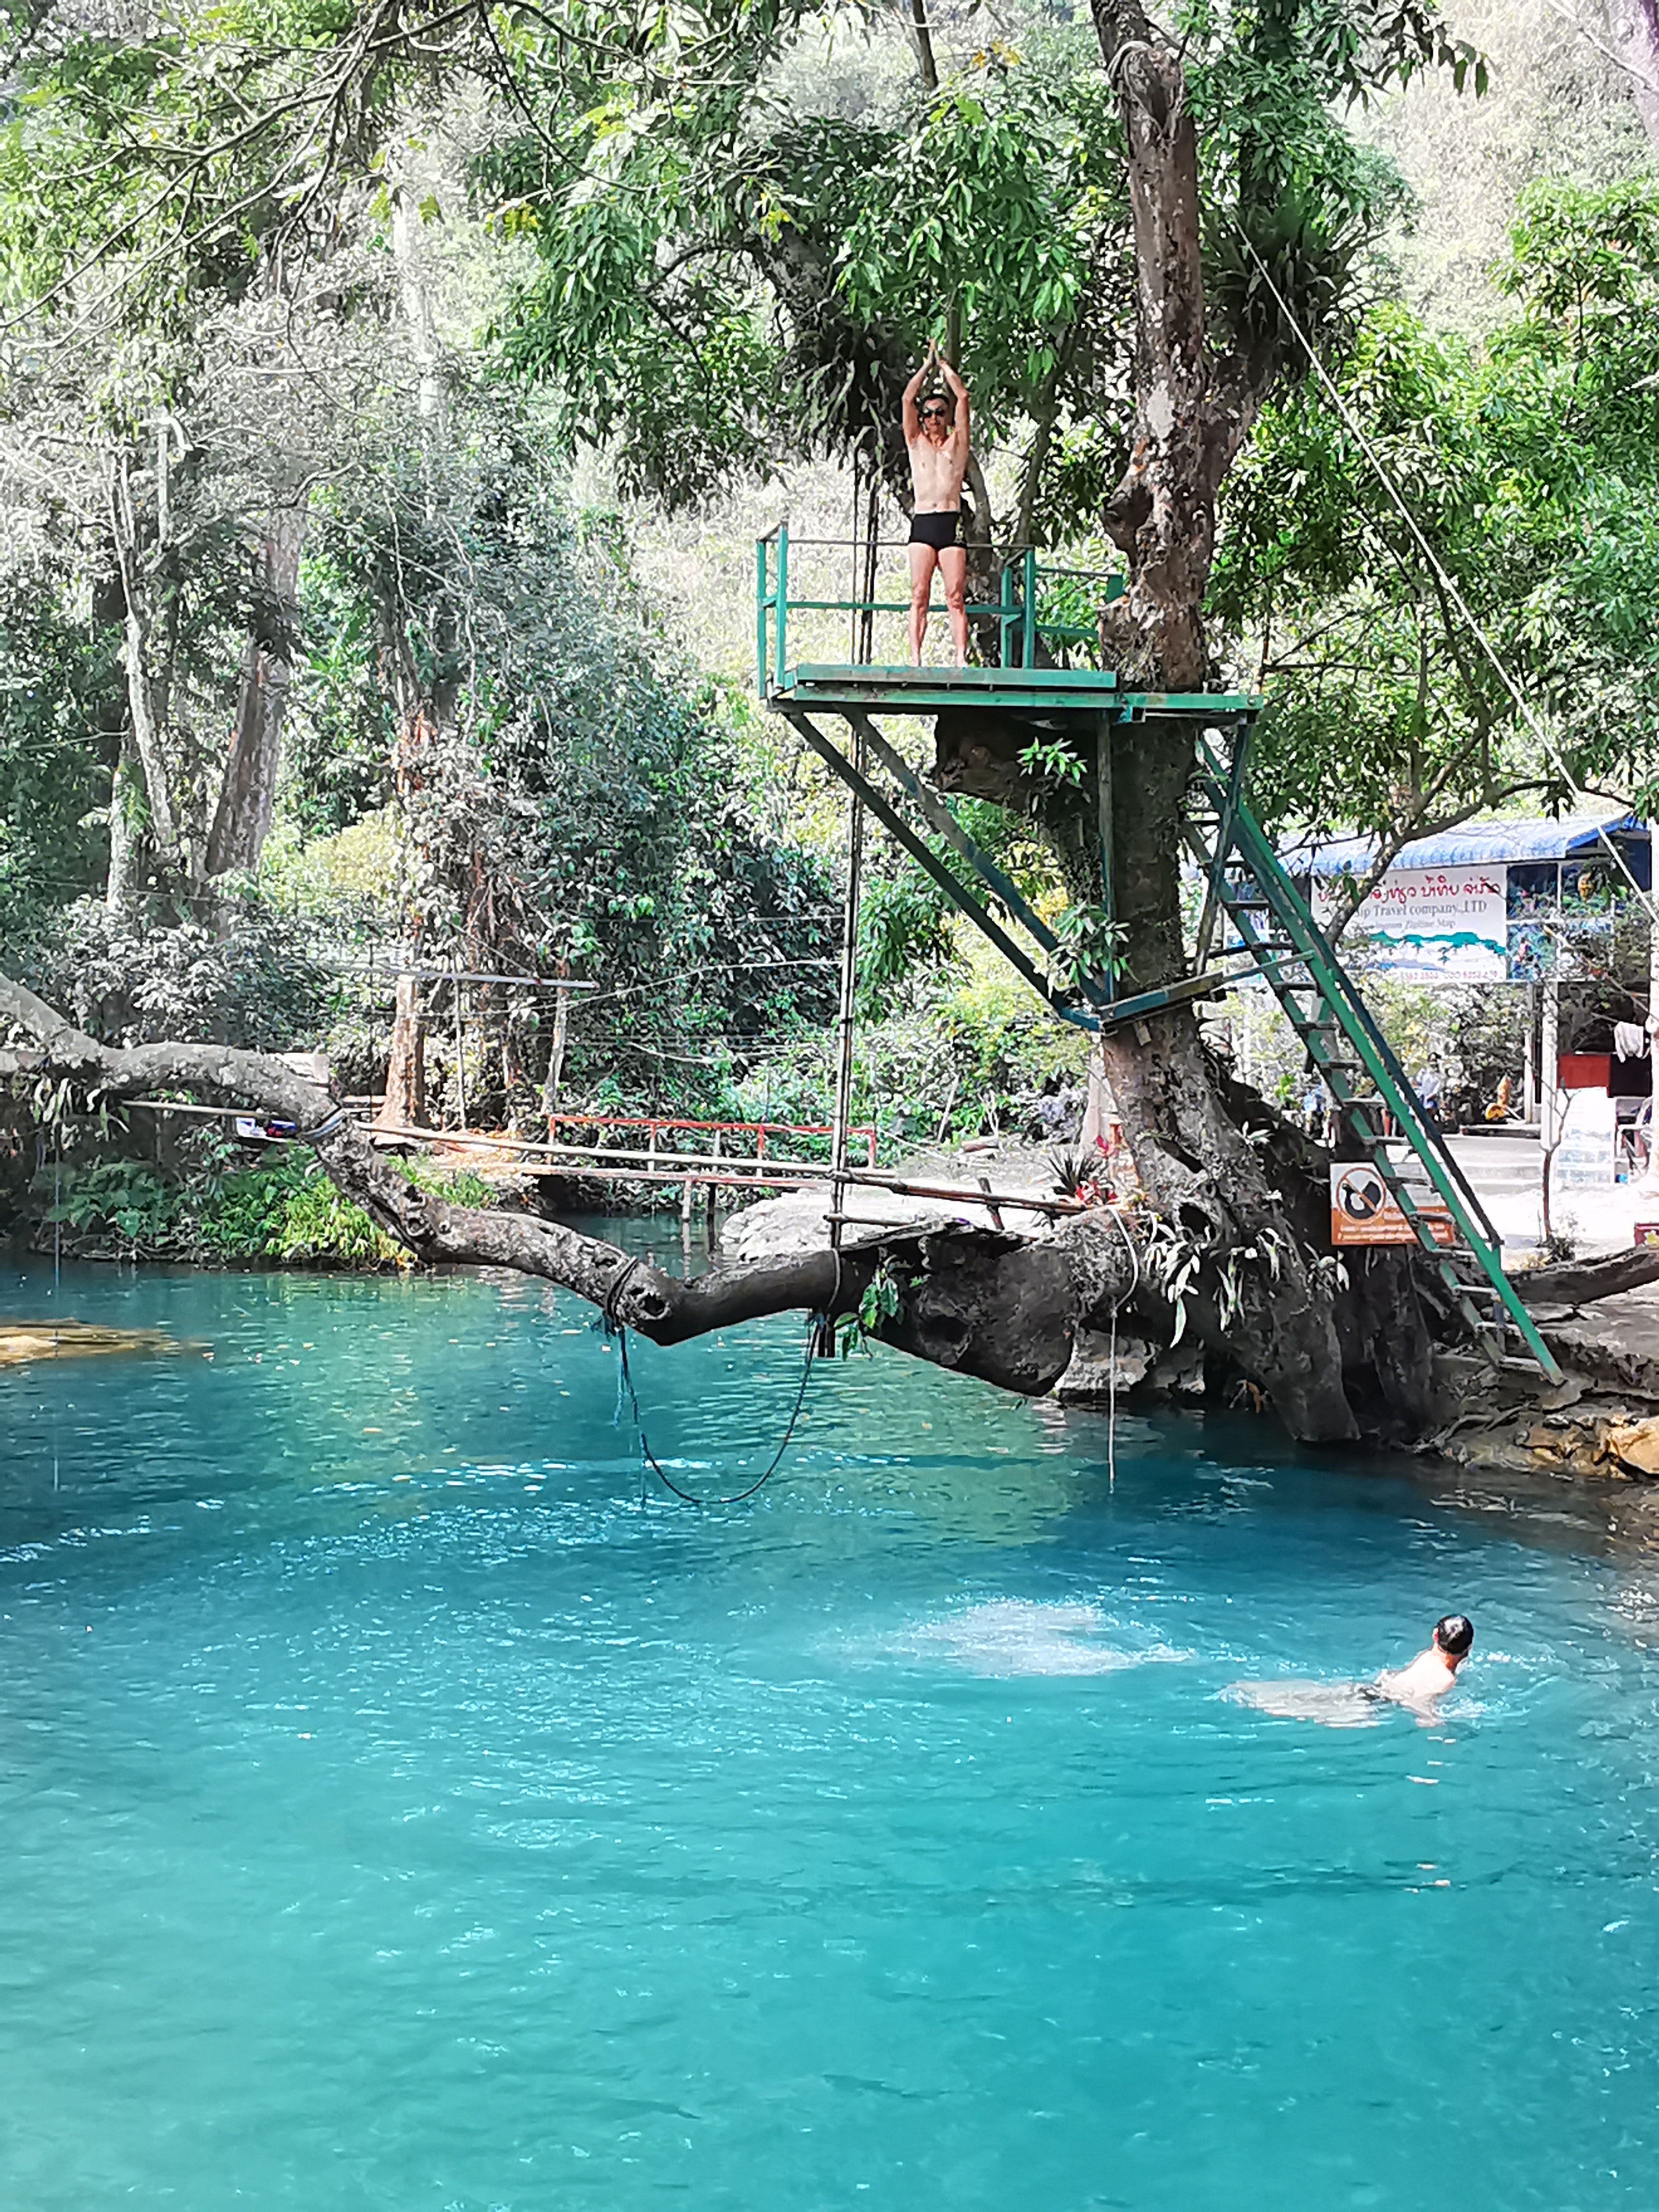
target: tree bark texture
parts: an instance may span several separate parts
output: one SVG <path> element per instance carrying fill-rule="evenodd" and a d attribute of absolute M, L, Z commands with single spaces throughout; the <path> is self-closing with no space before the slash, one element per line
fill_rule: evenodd
<path fill-rule="evenodd" d="M 110 841 L 105 902 L 107 911 L 118 912 L 136 899 L 143 885 L 143 843 L 141 819 L 143 811 L 143 769 L 133 742 L 130 721 L 122 730 L 118 758 L 112 778 L 109 830 Z"/>
<path fill-rule="evenodd" d="M 236 712 L 224 776 L 207 845 L 206 872 L 209 878 L 256 869 L 271 822 L 281 765 L 282 732 L 291 682 L 293 640 L 297 621 L 298 576 L 307 523 L 305 502 L 274 511 L 260 544 L 260 619 L 251 628 L 245 650 Z"/>
<path fill-rule="evenodd" d="M 166 613 L 156 605 L 167 550 L 165 535 L 169 428 L 164 422 L 157 435 L 158 536 L 153 556 L 145 559 L 131 484 L 131 458 L 125 452 L 111 458 L 107 477 L 111 536 L 122 592 L 123 659 L 133 750 L 142 772 L 150 843 L 161 866 L 176 870 L 179 859 L 177 822 L 165 749 L 170 685 L 170 653 Z"/>
<path fill-rule="evenodd" d="M 1650 140 L 1659 147 L 1659 0 L 1609 0 L 1608 23 L 1613 42 L 1627 70 L 1633 99 Z"/>
<path fill-rule="evenodd" d="M 418 976 L 403 974 L 397 981 L 395 1008 L 382 1105 L 377 1120 L 388 1127 L 424 1127 L 426 1108 L 425 1073 L 425 1020 Z"/>
<path fill-rule="evenodd" d="M 560 962 L 560 987 L 556 989 L 553 1028 L 549 1059 L 543 1087 L 542 1113 L 550 1117 L 558 1111 L 568 1040 L 571 993 L 563 986 L 568 969 L 568 962 Z"/>

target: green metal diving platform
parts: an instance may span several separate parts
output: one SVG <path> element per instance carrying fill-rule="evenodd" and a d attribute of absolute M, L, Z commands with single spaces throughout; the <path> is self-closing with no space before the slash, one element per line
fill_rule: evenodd
<path fill-rule="evenodd" d="M 757 690 L 779 712 L 797 708 L 927 716 L 977 707 L 998 710 L 1060 732 L 1091 730 L 1103 715 L 1121 722 L 1146 713 L 1193 714 L 1212 721 L 1253 712 L 1260 702 L 1248 695 L 1152 693 L 1124 690 L 1115 671 L 1071 661 L 1100 654 L 1100 612 L 1123 592 L 1121 574 L 1041 560 L 1035 548 L 983 555 L 998 567 L 999 596 L 967 603 L 968 620 L 982 641 L 994 634 L 995 665 L 958 668 L 874 660 L 871 651 L 876 619 L 908 617 L 910 599 L 797 591 L 792 584 L 792 542 L 785 524 L 757 541 Z M 826 554 L 856 560 L 866 550 L 840 541 L 797 538 L 793 544 L 793 576 L 799 581 L 804 561 L 822 570 Z M 799 659 L 803 628 L 811 629 L 807 652 L 844 618 L 850 627 L 849 657 L 844 661 Z"/>

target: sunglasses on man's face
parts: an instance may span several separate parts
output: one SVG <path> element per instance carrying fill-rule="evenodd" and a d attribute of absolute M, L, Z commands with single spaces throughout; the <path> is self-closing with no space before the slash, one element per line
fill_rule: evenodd
<path fill-rule="evenodd" d="M 923 420 L 933 419 L 949 420 L 950 410 L 945 406 L 941 404 L 926 406 L 921 410 L 921 416 Z"/>

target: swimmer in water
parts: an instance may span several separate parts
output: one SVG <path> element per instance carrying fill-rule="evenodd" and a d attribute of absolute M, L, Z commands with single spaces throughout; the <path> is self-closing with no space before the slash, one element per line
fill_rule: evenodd
<path fill-rule="evenodd" d="M 1461 1614 L 1451 1614 L 1436 1623 L 1430 1646 L 1402 1669 L 1385 1670 L 1367 1682 L 1335 1684 L 1299 1680 L 1234 1684 L 1226 1695 L 1277 1717 L 1309 1720 L 1333 1727 L 1365 1726 L 1375 1723 L 1379 1705 L 1395 1704 L 1413 1711 L 1421 1721 L 1428 1721 L 1473 1648 L 1473 1623 Z"/>
<path fill-rule="evenodd" d="M 1419 1707 L 1431 1705 L 1451 1686 L 1458 1669 L 1471 1652 L 1474 1636 L 1472 1622 L 1463 1615 L 1455 1613 L 1441 1618 L 1433 1629 L 1431 1644 L 1404 1668 L 1380 1673 L 1374 1686 L 1376 1694 L 1398 1703 Z"/>

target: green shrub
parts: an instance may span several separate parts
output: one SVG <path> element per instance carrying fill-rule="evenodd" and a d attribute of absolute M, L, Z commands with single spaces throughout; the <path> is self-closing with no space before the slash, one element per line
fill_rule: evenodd
<path fill-rule="evenodd" d="M 176 1182 L 143 1162 L 104 1159 L 67 1167 L 37 1178 L 37 1191 L 52 1199 L 42 1215 L 46 1224 L 66 1229 L 79 1249 L 95 1254 L 111 1250 L 125 1258 L 236 1265 L 270 1260 L 362 1268 L 405 1263 L 408 1255 L 355 1202 L 343 1196 L 307 1150 L 286 1146 L 252 1164 L 224 1170 L 216 1164 L 198 1179 Z"/>
<path fill-rule="evenodd" d="M 194 1205 L 194 1240 L 200 1255 L 231 1263 L 258 1258 L 361 1267 L 399 1263 L 403 1249 L 378 1228 L 360 1206 L 342 1195 L 307 1150 L 286 1146 L 255 1164 L 215 1178 Z"/>
<path fill-rule="evenodd" d="M 447 1199 L 459 1206 L 483 1209 L 495 1206 L 501 1200 L 501 1191 L 486 1178 L 467 1169 L 441 1169 L 426 1159 L 394 1159 L 393 1163 L 412 1184 L 424 1192 Z"/>
<path fill-rule="evenodd" d="M 44 1212 L 45 1222 L 94 1243 L 112 1240 L 125 1256 L 174 1257 L 181 1197 L 179 1188 L 143 1162 L 107 1158 L 45 1172 L 37 1178 L 37 1188 L 52 1192 L 53 1202 Z"/>

